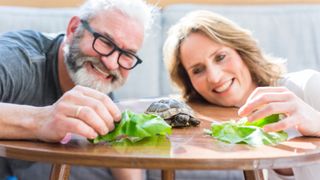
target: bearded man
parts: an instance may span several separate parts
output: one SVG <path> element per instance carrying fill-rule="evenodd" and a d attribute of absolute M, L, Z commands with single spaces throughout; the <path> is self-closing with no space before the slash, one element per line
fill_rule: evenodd
<path fill-rule="evenodd" d="M 53 37 L 40 32 L 29 30 L 3 33 L 0 37 L 0 139 L 35 139 L 50 142 L 58 142 L 67 143 L 71 133 L 92 139 L 97 136 L 106 134 L 114 129 L 114 123 L 121 120 L 121 112 L 112 100 L 112 91 L 124 84 L 128 76 L 130 70 L 139 65 L 142 61 L 137 55 L 137 51 L 142 47 L 145 31 L 149 27 L 152 8 L 142 0 L 89 0 L 82 5 L 78 14 L 70 19 L 66 32 Z M 47 179 L 50 169 L 49 165 L 0 158 L 0 180 L 10 175 L 14 175 L 21 179 Z M 77 167 L 80 169 L 72 167 L 71 178 L 78 179 L 96 179 L 99 177 L 86 175 L 92 168 Z M 120 170 L 113 173 L 117 177 L 125 179 L 129 177 L 140 180 L 140 171 L 130 170 Z"/>

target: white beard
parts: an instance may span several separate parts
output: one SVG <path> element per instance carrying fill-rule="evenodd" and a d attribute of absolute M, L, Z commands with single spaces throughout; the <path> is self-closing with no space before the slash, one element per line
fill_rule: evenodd
<path fill-rule="evenodd" d="M 118 75 L 116 80 L 112 82 L 105 82 L 95 75 L 88 73 L 86 69 L 83 66 L 75 72 L 70 72 L 69 70 L 69 75 L 70 75 L 75 84 L 83 86 L 92 88 L 99 91 L 103 93 L 109 93 L 122 86 L 123 86 L 126 81 L 120 74 Z"/>

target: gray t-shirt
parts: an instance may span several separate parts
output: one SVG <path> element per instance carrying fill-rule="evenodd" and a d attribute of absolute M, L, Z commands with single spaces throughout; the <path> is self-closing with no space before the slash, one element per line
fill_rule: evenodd
<path fill-rule="evenodd" d="M 62 95 L 62 93 L 58 78 L 58 50 L 64 36 L 63 34 L 52 36 L 29 30 L 10 32 L 0 35 L 0 102 L 38 106 L 43 106 L 50 105 L 57 101 Z M 18 179 L 31 180 L 37 180 L 48 179 L 51 167 L 51 165 L 46 163 L 33 163 L 26 161 L 15 160 L 0 157 L 0 179 L 4 179 L 9 175 L 16 175 Z M 99 179 L 112 179 L 109 169 L 101 168 L 76 166 L 72 166 L 70 180 Z"/>
<path fill-rule="evenodd" d="M 63 34 L 52 36 L 46 35 L 42 33 L 29 30 L 23 30 L 25 31 L 20 31 L 4 33 L 0 38 L 0 101 L 3 102 L 19 104 L 25 104 L 37 106 L 41 106 L 53 104 L 62 94 L 58 78 L 58 50 L 64 36 Z"/>

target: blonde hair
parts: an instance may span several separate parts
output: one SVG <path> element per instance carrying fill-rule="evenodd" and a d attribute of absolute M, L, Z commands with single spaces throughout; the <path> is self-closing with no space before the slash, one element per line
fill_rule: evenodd
<path fill-rule="evenodd" d="M 268 57 L 262 53 L 257 43 L 249 31 L 242 28 L 226 18 L 222 16 L 209 11 L 202 11 L 195 11 L 188 14 L 184 17 L 176 24 L 169 29 L 167 38 L 164 44 L 163 52 L 164 54 L 164 60 L 172 81 L 182 92 L 183 97 L 187 100 L 191 101 L 200 100 L 205 100 L 195 90 L 192 85 L 188 75 L 181 62 L 180 49 L 181 43 L 192 33 L 202 33 L 215 42 L 226 46 L 235 49 L 249 69 L 253 80 L 258 86 L 265 86 L 276 85 L 277 81 L 281 76 L 283 72 L 282 66 L 278 63 L 280 59 Z"/>

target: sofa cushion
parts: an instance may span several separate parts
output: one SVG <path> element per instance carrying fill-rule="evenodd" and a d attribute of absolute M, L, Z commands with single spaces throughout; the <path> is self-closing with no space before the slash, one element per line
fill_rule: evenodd
<path fill-rule="evenodd" d="M 54 33 L 65 32 L 67 26 L 70 18 L 73 14 L 77 13 L 75 8 L 40 8 L 22 7 L 18 7 L 2 6 L 0 9 L 0 32 L 10 31 L 24 29 L 30 29 L 37 30 L 41 32 Z"/>
<path fill-rule="evenodd" d="M 138 98 L 163 96 L 176 92 L 170 83 L 167 72 L 162 61 L 162 46 L 165 39 L 168 28 L 184 15 L 193 10 L 205 9 L 219 13 L 233 20 L 243 27 L 247 28 L 252 31 L 253 35 L 258 41 L 265 52 L 272 55 L 288 59 L 287 67 L 289 71 L 294 71 L 309 68 L 320 70 L 320 64 L 318 59 L 320 52 L 317 47 L 320 41 L 320 23 L 317 22 L 320 17 L 320 5 L 276 5 L 236 6 L 181 4 L 169 6 L 161 10 L 155 8 L 155 11 L 158 15 L 146 39 L 142 49 L 138 55 L 143 59 L 143 63 L 130 72 L 129 78 L 125 86 L 116 91 L 115 94 L 118 99 Z M 0 32 L 22 29 L 32 29 L 44 32 L 55 33 L 65 31 L 70 18 L 72 15 L 76 14 L 76 8 L 40 8 L 18 7 L 0 7 Z"/>

